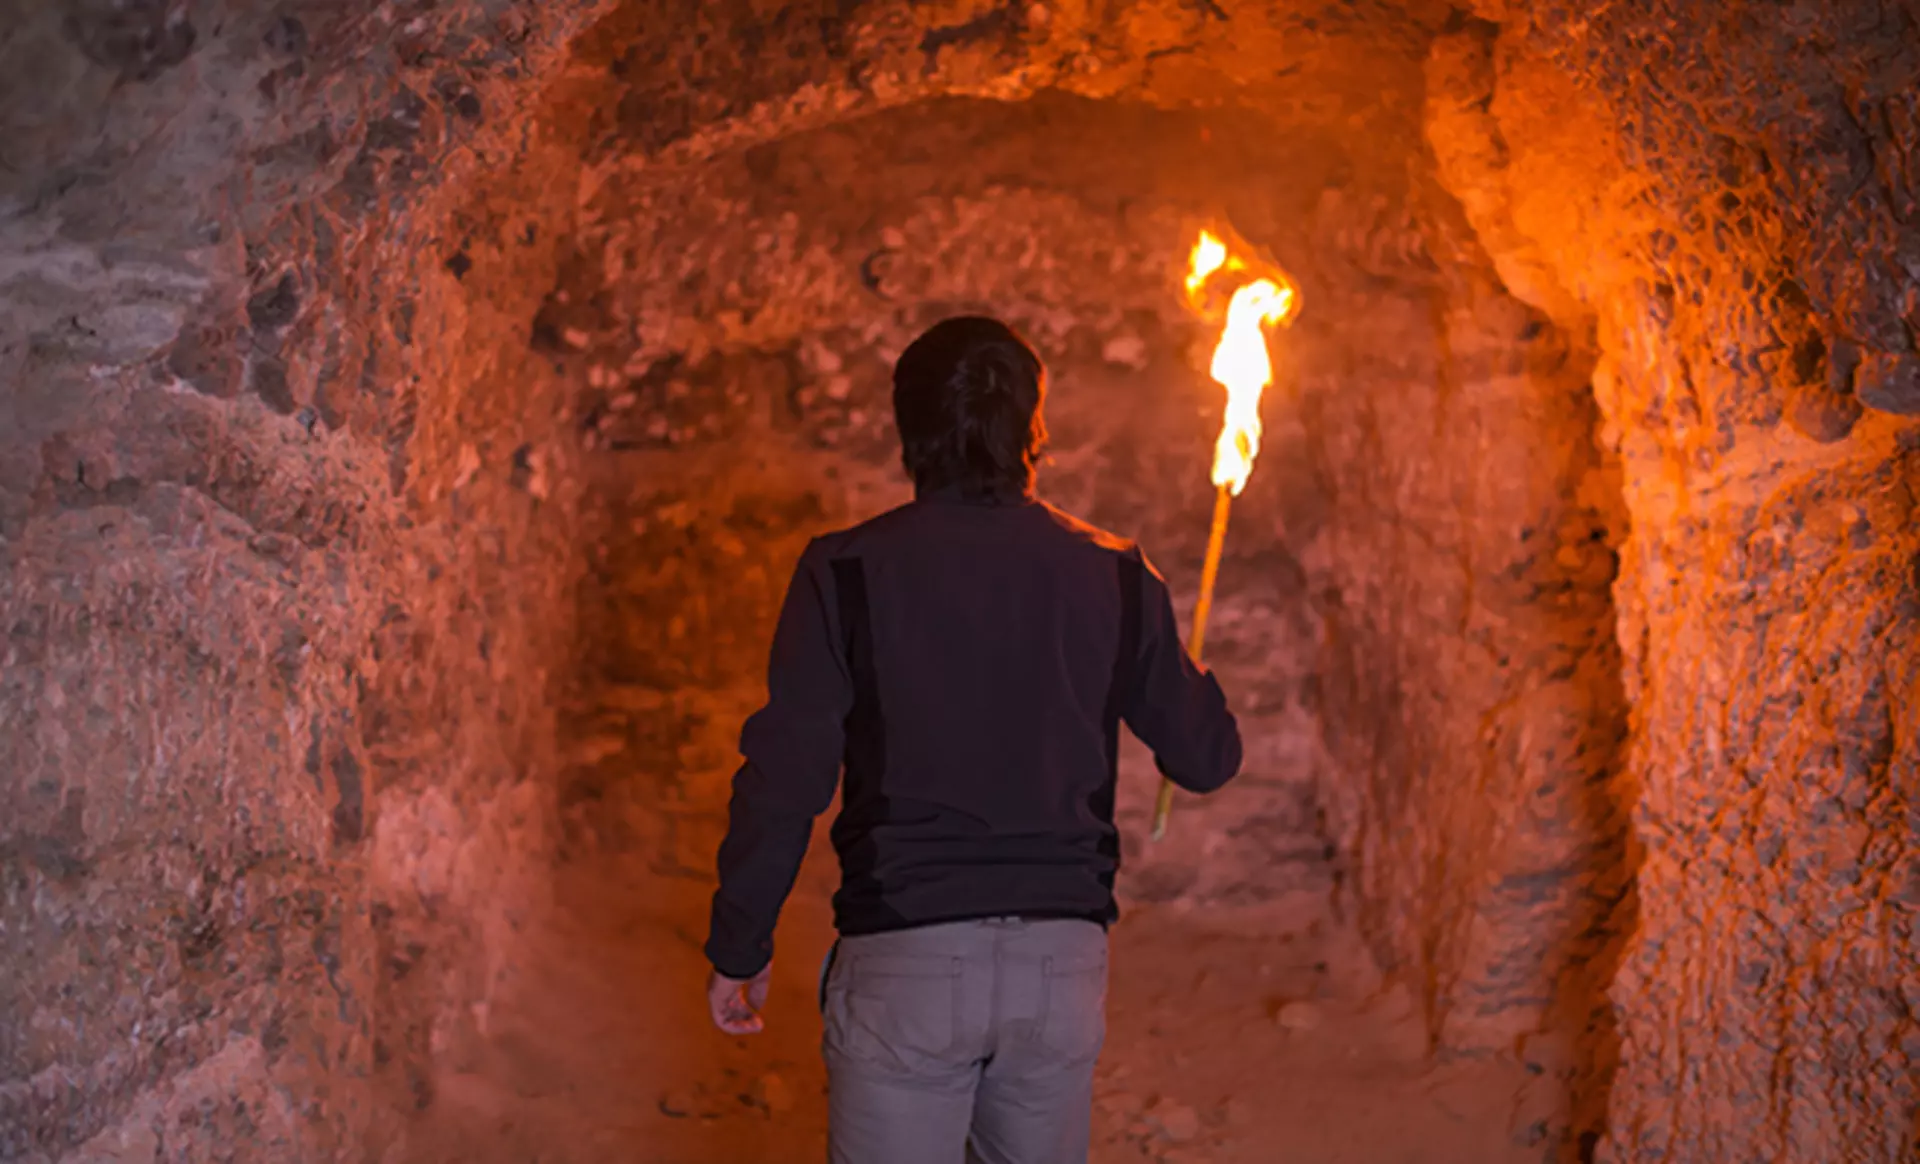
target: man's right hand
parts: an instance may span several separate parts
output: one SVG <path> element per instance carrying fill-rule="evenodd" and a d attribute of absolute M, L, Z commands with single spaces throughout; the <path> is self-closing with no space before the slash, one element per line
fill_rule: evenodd
<path fill-rule="evenodd" d="M 715 971 L 710 978 L 707 993 L 712 1020 L 717 1028 L 730 1035 L 746 1035 L 759 1033 L 764 1030 L 764 1021 L 759 1012 L 764 1008 L 769 990 L 771 969 L 770 965 L 750 980 L 731 979 Z"/>

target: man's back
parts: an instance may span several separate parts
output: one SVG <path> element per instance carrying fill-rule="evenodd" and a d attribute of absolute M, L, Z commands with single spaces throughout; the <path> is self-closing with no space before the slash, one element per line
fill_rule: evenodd
<path fill-rule="evenodd" d="M 1166 587 L 1135 546 L 1027 497 L 998 501 L 935 493 L 861 525 L 814 541 L 801 559 L 774 644 L 768 705 L 745 725 L 730 844 L 720 854 L 721 889 L 709 951 L 718 966 L 757 970 L 805 843 L 805 823 L 827 806 L 844 765 L 843 806 L 832 832 L 844 877 L 835 901 L 838 929 L 849 936 L 994 915 L 1112 920 L 1119 845 L 1113 819 L 1119 727 L 1124 720 L 1154 751 L 1164 771 L 1191 790 L 1210 791 L 1233 777 L 1241 758 L 1240 736 L 1217 684 L 1182 652 Z"/>
<path fill-rule="evenodd" d="M 987 916 L 1061 916 L 1109 922 L 1118 849 L 1113 819 L 1118 722 L 1136 709 L 1144 646 L 1178 649 L 1177 643 L 1151 642 L 1142 607 L 1166 594 L 1133 545 L 1035 501 L 968 501 L 952 494 L 928 497 L 816 544 L 808 557 L 826 564 L 838 639 L 861 673 L 852 674 L 860 731 L 850 738 L 843 810 L 834 832 L 845 878 L 835 907 L 843 934 Z M 1192 728 L 1186 768 L 1194 782 L 1211 788 L 1231 776 L 1239 761 L 1238 741 L 1222 702 Z"/>

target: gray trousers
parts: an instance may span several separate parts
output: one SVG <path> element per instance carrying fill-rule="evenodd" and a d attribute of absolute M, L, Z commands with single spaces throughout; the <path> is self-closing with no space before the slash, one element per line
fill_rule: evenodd
<path fill-rule="evenodd" d="M 830 1161 L 836 1164 L 1082 1164 L 1088 1157 L 1094 1067 L 1104 1039 L 1107 938 L 1103 928 L 1091 922 L 994 919 L 842 939 L 823 985 L 824 1053 L 830 1081 Z"/>

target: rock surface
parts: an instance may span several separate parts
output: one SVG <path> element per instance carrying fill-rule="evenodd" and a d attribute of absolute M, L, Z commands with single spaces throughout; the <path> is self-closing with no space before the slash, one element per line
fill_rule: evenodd
<path fill-rule="evenodd" d="M 1907 420 L 1919 238 L 1915 95 L 1920 66 L 1913 9 L 1906 5 L 1798 4 L 1765 22 L 1732 8 L 1656 3 L 1585 18 L 1559 5 L 1480 4 L 1489 20 L 1437 43 L 1429 137 L 1465 207 L 1510 202 L 1509 221 L 1474 221 L 1490 251 L 1541 275 L 1545 291 L 1509 284 L 1556 318 L 1590 316 L 1598 358 L 1593 380 L 1606 446 L 1618 461 L 1628 528 L 1615 592 L 1631 731 L 1618 784 L 1631 792 L 1637 859 L 1636 924 L 1609 992 L 1622 1039 L 1600 1159 L 1894 1160 L 1913 1150 L 1917 1027 L 1896 982 L 1912 979 L 1916 956 L 1907 858 L 1917 748 L 1908 732 L 1920 693 L 1920 577 L 1915 576 L 1914 486 L 1920 435 Z"/>
<path fill-rule="evenodd" d="M 553 234 L 572 198 L 550 184 L 581 148 L 504 124 L 579 26 L 579 6 L 546 4 L 430 13 L 370 5 L 16 4 L 0 34 L 5 214 L 0 233 L 0 1014 L 0 1158 L 100 1157 L 263 1160 L 362 1158 L 384 1129 L 433 1102 L 431 1062 L 485 1026 L 486 1003 L 512 969 L 513 934 L 541 908 L 553 820 L 554 683 L 573 647 L 569 594 L 580 551 L 545 514 L 568 505 L 563 467 L 550 466 L 544 501 L 517 477 L 515 449 L 556 446 L 544 362 L 517 342 L 539 300 L 517 303 L 528 283 L 552 279 Z M 464 281 L 448 260 L 478 255 Z"/>
<path fill-rule="evenodd" d="M 1042 482 L 1057 503 L 1137 536 L 1190 602 L 1210 495 L 1203 471 L 1221 401 L 1203 375 L 1212 327 L 1178 305 L 1183 252 L 1200 224 L 1225 225 L 1300 278 L 1307 310 L 1279 340 L 1264 459 L 1235 510 L 1209 652 L 1247 719 L 1250 770 L 1233 794 L 1180 807 L 1169 843 L 1144 847 L 1153 773 L 1137 752 L 1123 764 L 1128 904 L 1230 915 L 1331 892 L 1446 1052 L 1529 1057 L 1528 1142 L 1556 1159 L 1903 1161 L 1915 1142 L 1914 735 L 1920 692 L 1920 351 L 1920 16 L 1893 0 L 1752 5 L 1283 0 L 908 4 L 899 0 L 250 3 L 20 3 L 0 34 L 0 1143 L 0 1158 L 375 1159 L 434 1094 L 436 1072 L 478 1054 L 563 860 L 627 851 L 669 878 L 706 875 L 736 729 L 786 571 L 809 535 L 900 499 L 885 393 L 888 360 L 940 312 L 987 307 L 1016 321 L 1053 363 L 1055 444 Z"/>

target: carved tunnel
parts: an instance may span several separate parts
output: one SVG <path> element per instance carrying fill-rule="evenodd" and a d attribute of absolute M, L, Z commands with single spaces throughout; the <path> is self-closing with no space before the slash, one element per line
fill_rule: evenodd
<path fill-rule="evenodd" d="M 1253 943 L 1304 914 L 1360 942 L 1348 986 L 1408 998 L 1425 1063 L 1509 1064 L 1531 1081 L 1496 1136 L 1529 1159 L 1901 1161 L 1915 1149 L 1915 799 L 1920 607 L 1920 28 L 1910 4 L 1816 0 L 1780 6 L 1307 0 L 618 2 L 90 0 L 19 5 L 0 30 L 0 1159 L 429 1159 L 464 1078 L 543 1075 L 506 1047 L 502 1015 L 572 965 L 637 976 L 661 1009 L 687 991 L 739 722 L 759 698 L 766 639 L 790 566 L 808 537 L 904 499 L 887 396 L 890 361 L 921 327 L 959 309 L 1002 314 L 1051 364 L 1049 499 L 1139 540 L 1190 602 L 1211 504 L 1205 466 L 1223 402 L 1204 374 L 1213 336 L 1177 295 L 1194 231 L 1227 225 L 1298 278 L 1307 308 L 1278 340 L 1263 459 L 1235 510 L 1210 651 L 1249 737 L 1247 777 L 1221 798 L 1181 804 L 1170 842 L 1146 845 L 1152 765 L 1129 754 L 1121 797 L 1127 908 Z M 673 1088 L 620 1145 L 633 1152 L 728 1123 Z M 821 1114 L 774 1077 L 744 1088 L 762 1149 Z M 802 948 L 824 933 L 816 868 L 795 906 Z"/>

